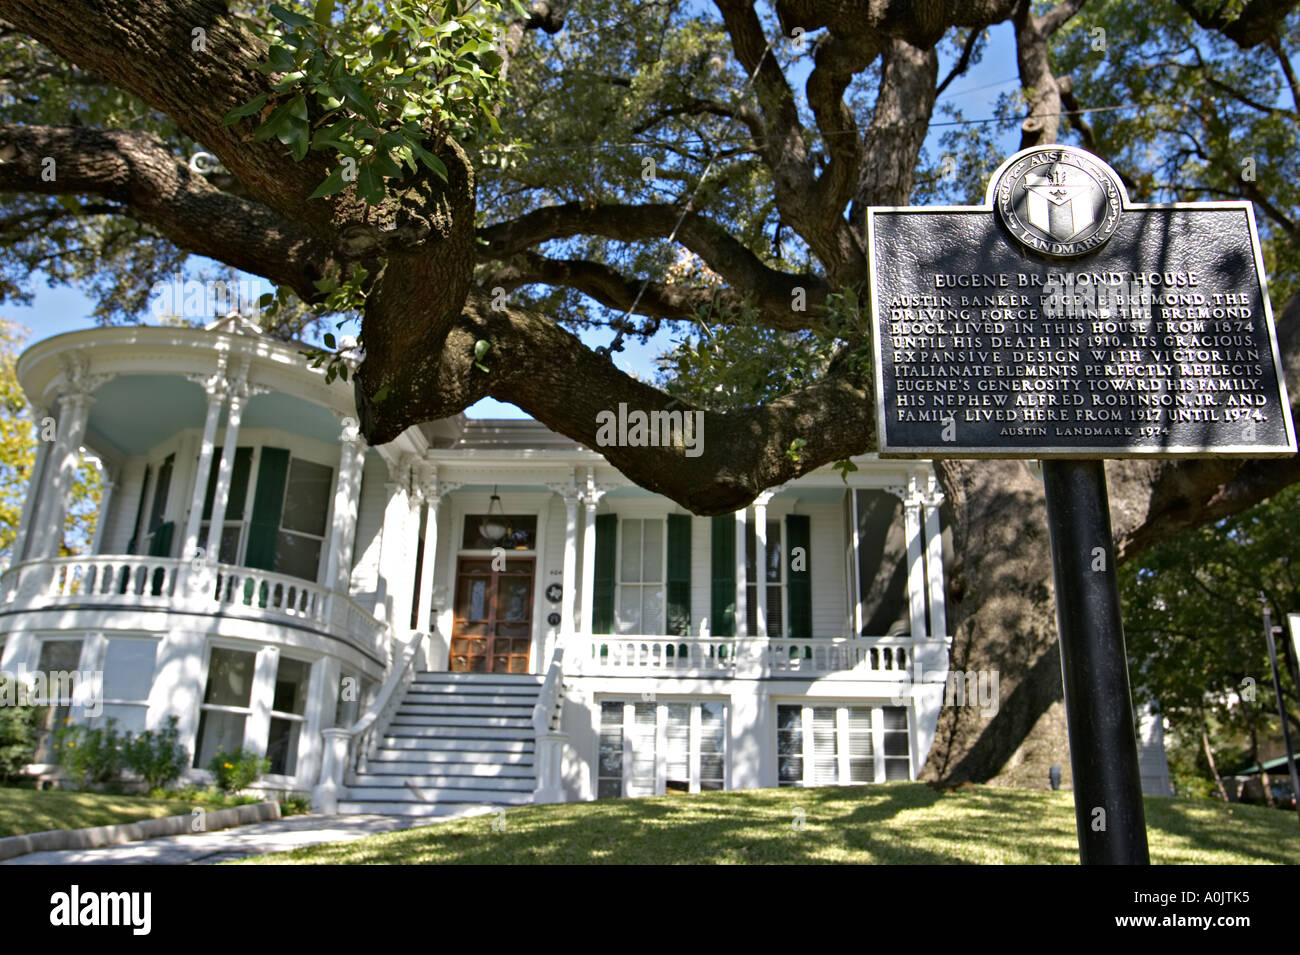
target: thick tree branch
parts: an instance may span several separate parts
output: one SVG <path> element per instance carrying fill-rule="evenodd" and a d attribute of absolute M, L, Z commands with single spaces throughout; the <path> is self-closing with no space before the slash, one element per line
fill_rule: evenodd
<path fill-rule="evenodd" d="M 703 515 L 727 513 L 745 505 L 766 487 L 774 486 L 840 458 L 865 451 L 875 444 L 874 404 L 870 391 L 834 376 L 760 407 L 722 413 L 694 408 L 620 371 L 612 362 L 591 352 L 578 338 L 541 315 L 520 309 L 493 310 L 489 295 L 471 291 L 464 313 L 456 320 L 441 351 L 413 364 L 382 401 L 370 408 L 381 434 L 388 404 L 419 421 L 448 417 L 485 396 L 517 404 L 548 426 L 600 452 L 632 481 Z M 691 458 L 682 448 L 598 445 L 599 413 L 616 410 L 624 402 L 630 411 L 704 412 L 699 455 Z M 491 341 L 486 374 L 474 366 L 474 345 L 477 340 Z M 805 439 L 797 463 L 784 453 L 796 438 Z"/>
<path fill-rule="evenodd" d="M 1268 42 L 1278 35 L 1279 28 L 1296 4 L 1296 0 L 1244 0 L 1240 4 L 1221 2 L 1212 12 L 1203 0 L 1175 0 L 1202 28 L 1219 31 L 1244 49 Z"/>
<path fill-rule="evenodd" d="M 865 135 L 863 151 L 871 160 L 863 164 L 854 200 L 852 223 L 865 242 L 866 208 L 871 205 L 906 205 L 912 189 L 918 157 L 926 136 L 935 101 L 938 58 L 934 48 L 922 49 L 902 39 L 893 39 L 883 51 L 881 84 L 871 122 Z"/>
<path fill-rule="evenodd" d="M 548 241 L 580 235 L 596 235 L 625 242 L 668 237 L 681 214 L 679 207 L 666 204 L 644 205 L 609 204 L 591 207 L 576 203 L 541 208 L 516 219 L 479 229 L 478 238 L 488 243 L 479 253 L 479 259 L 506 259 Z M 799 317 L 798 327 L 808 327 L 809 317 L 815 318 L 823 312 L 828 286 L 820 277 L 788 274 L 769 267 L 717 223 L 699 213 L 687 213 L 678 229 L 677 240 L 732 286 L 746 294 L 753 294 L 771 320 L 791 311 L 796 288 L 804 290 L 808 312 L 788 314 L 777 327 L 792 327 L 789 322 Z"/>
<path fill-rule="evenodd" d="M 650 281 L 641 293 L 641 283 L 604 264 L 585 260 L 559 260 L 524 251 L 517 259 L 492 273 L 484 281 L 483 288 L 503 287 L 506 291 L 534 283 L 575 288 L 609 308 L 661 319 L 691 321 L 702 308 L 708 311 L 713 321 L 723 324 L 755 320 L 742 314 L 747 304 L 743 293 L 729 288 L 713 289 Z M 824 327 L 818 316 L 823 312 L 793 311 L 788 297 L 784 302 L 758 301 L 752 303 L 758 310 L 757 322 L 770 328 L 793 331 Z"/>
<path fill-rule="evenodd" d="M 179 161 L 160 140 L 148 133 L 98 130 L 90 127 L 0 126 L 0 191 L 55 195 L 95 195 L 119 204 L 127 215 L 156 229 L 179 247 L 291 287 L 308 302 L 318 294 L 311 283 L 323 275 L 333 256 L 328 244 L 259 204 L 220 191 Z"/>
<path fill-rule="evenodd" d="M 747 75 L 752 76 L 763 118 L 764 136 L 756 144 L 772 176 L 774 195 L 783 220 L 806 241 L 816 256 L 824 263 L 831 284 L 848 284 L 859 280 L 865 272 L 865 256 L 859 240 L 843 218 L 842 211 L 849 197 L 847 176 L 857 165 L 845 155 L 824 188 L 818 185 L 793 93 L 775 57 L 771 55 L 752 0 L 716 0 L 738 60 Z M 834 99 L 818 106 L 830 127 L 844 122 L 832 69 L 817 81 L 825 88 L 809 90 Z"/>

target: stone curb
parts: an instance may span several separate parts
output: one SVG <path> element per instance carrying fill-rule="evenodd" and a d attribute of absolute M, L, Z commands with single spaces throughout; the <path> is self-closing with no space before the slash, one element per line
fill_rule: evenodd
<path fill-rule="evenodd" d="M 192 813 L 127 823 L 71 830 L 53 830 L 0 838 L 0 861 L 35 852 L 93 848 L 132 842 L 164 836 L 190 834 L 194 817 Z M 278 820 L 281 816 L 278 802 L 270 801 L 224 809 L 205 811 L 203 832 L 211 832 L 251 823 Z"/>

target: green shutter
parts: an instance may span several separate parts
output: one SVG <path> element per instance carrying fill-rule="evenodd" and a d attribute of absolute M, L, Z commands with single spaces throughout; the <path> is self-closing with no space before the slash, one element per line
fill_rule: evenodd
<path fill-rule="evenodd" d="M 174 522 L 168 521 L 158 525 L 152 534 L 149 546 L 148 556 L 159 557 L 170 557 L 172 540 L 175 527 Z"/>
<path fill-rule="evenodd" d="M 735 635 L 736 557 L 735 549 L 736 519 L 734 514 L 713 516 L 711 524 L 711 631 L 713 636 L 728 637 Z"/>
<path fill-rule="evenodd" d="M 691 531 L 692 519 L 690 515 L 669 514 L 667 520 L 667 633 L 671 635 L 689 635 L 691 631 Z"/>
<path fill-rule="evenodd" d="M 617 527 L 617 514 L 596 515 L 596 540 L 594 560 L 594 572 L 592 633 L 603 634 L 613 633 Z"/>
<path fill-rule="evenodd" d="M 810 521 L 808 515 L 786 515 L 787 568 L 788 580 L 787 595 L 788 613 L 787 634 L 790 638 L 803 639 L 812 637 L 811 577 L 810 554 Z M 802 548 L 801 552 L 796 553 L 796 548 Z"/>
<path fill-rule="evenodd" d="M 237 447 L 233 466 L 225 516 L 226 521 L 243 519 L 247 490 L 251 467 L 252 447 Z M 205 522 L 211 519 L 216 486 L 223 449 L 219 446 L 214 449 L 209 473 L 202 518 Z"/>
<path fill-rule="evenodd" d="M 245 566 L 270 570 L 274 569 L 275 553 L 290 455 L 287 449 L 264 447 L 262 451 L 246 550 Z"/>

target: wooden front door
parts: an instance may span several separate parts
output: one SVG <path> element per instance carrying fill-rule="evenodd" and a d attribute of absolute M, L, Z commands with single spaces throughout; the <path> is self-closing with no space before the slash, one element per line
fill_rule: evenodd
<path fill-rule="evenodd" d="M 491 558 L 461 557 L 458 564 L 449 668 L 453 672 L 527 673 L 532 636 L 533 558 L 513 558 L 506 561 L 505 570 L 493 571 Z"/>

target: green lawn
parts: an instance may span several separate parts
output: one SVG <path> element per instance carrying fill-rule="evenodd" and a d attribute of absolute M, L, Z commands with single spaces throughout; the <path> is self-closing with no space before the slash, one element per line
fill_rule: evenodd
<path fill-rule="evenodd" d="M 38 791 L 32 788 L 0 786 L 0 837 L 57 829 L 85 828 L 188 813 L 188 807 L 176 800 L 156 799 L 134 796 L 54 790 Z"/>
<path fill-rule="evenodd" d="M 867 787 L 754 790 L 524 807 L 507 812 L 493 829 L 494 816 L 481 816 L 344 843 L 330 844 L 245 860 L 245 864 L 313 864 L 680 863 L 884 863 L 1073 864 L 1078 862 L 1072 793 L 977 787 L 942 793 L 922 783 L 895 783 Z M 1300 836 L 1294 814 L 1260 807 L 1148 797 L 1146 811 L 1153 862 L 1172 864 L 1300 863 Z"/>

